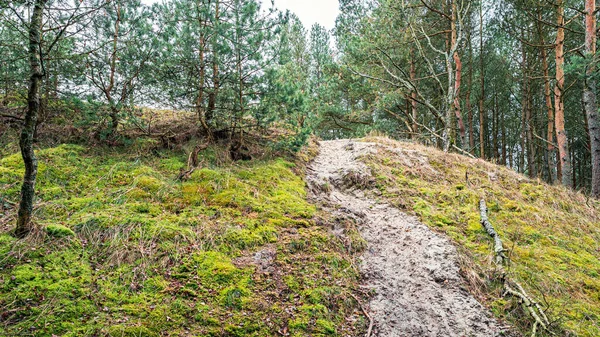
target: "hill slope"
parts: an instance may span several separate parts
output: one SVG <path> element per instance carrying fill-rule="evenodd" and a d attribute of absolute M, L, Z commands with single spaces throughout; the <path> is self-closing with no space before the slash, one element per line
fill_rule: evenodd
<path fill-rule="evenodd" d="M 491 241 L 479 223 L 478 199 L 484 197 L 490 207 L 490 219 L 506 243 L 512 263 L 508 272 L 546 307 L 558 335 L 600 336 L 600 204 L 576 193 L 528 179 L 505 168 L 418 145 L 374 137 L 365 153 L 355 153 L 368 175 L 344 175 L 339 183 L 371 198 L 374 203 L 338 208 L 329 206 L 307 196 L 302 162 L 274 158 L 239 164 L 225 161 L 218 155 L 224 149 L 210 148 L 200 154 L 201 167 L 183 182 L 176 179 L 188 158 L 183 152 L 157 150 L 142 142 L 121 150 L 66 145 L 40 150 L 39 197 L 35 214 L 40 231 L 25 240 L 16 240 L 7 233 L 13 225 L 22 167 L 18 153 L 0 160 L 0 336 L 100 335 L 105 336 L 362 336 L 370 323 L 361 310 L 358 259 L 366 245 L 357 228 L 354 210 L 381 217 L 380 224 L 364 237 L 390 239 L 377 232 L 395 224 L 401 211 L 412 214 L 434 231 L 433 263 L 445 258 L 456 259 L 470 292 L 499 318 L 507 320 L 526 333 L 531 327 L 525 311 L 513 300 L 502 296 L 493 271 Z M 483 335 L 496 324 L 491 319 L 481 326 L 469 323 L 483 308 L 463 315 L 463 323 Z M 375 319 L 381 336 L 387 335 L 382 324 L 410 323 L 404 316 Z M 454 267 L 441 269 L 439 280 L 457 278 Z M 370 209 L 390 204 L 389 218 Z M 382 261 L 388 270 L 401 268 L 393 261 Z M 328 180 L 337 172 L 316 172 Z M 419 225 L 411 219 L 405 225 L 414 231 Z M 445 233 L 458 249 L 447 247 Z M 385 290 L 371 297 L 385 300 Z M 318 188 L 331 192 L 326 183 Z M 372 306 L 373 313 L 386 308 Z M 415 286 L 426 281 L 413 279 Z M 416 241 L 406 249 L 416 249 Z"/>
<path fill-rule="evenodd" d="M 210 148 L 199 155 L 204 167 L 195 171 L 186 182 L 176 180 L 181 168 L 186 167 L 187 157 L 184 153 L 151 150 L 144 143 L 126 149 L 92 148 L 64 145 L 39 151 L 40 166 L 37 204 L 34 216 L 41 230 L 25 240 L 16 240 L 7 233 L 14 224 L 15 207 L 23 168 L 18 153 L 0 160 L 0 336 L 268 336 L 345 335 L 357 333 L 366 323 L 356 310 L 358 303 L 350 296 L 359 278 L 353 265 L 353 254 L 329 232 L 326 218 L 319 221 L 317 209 L 307 201 L 302 169 L 284 159 L 268 159 L 240 164 L 221 160 L 218 155 L 224 149 Z"/>
<path fill-rule="evenodd" d="M 511 300 L 504 299 L 494 279 L 491 241 L 481 226 L 478 204 L 481 197 L 487 200 L 491 221 L 502 238 L 511 260 L 509 275 L 523 285 L 527 291 L 539 301 L 555 321 L 554 325 L 560 335 L 568 333 L 579 336 L 600 336 L 600 203 L 581 194 L 524 177 L 504 167 L 454 154 L 447 154 L 432 148 L 380 138 L 367 139 L 377 143 L 377 150 L 362 157 L 362 161 L 370 168 L 378 198 L 395 206 L 399 209 L 418 216 L 420 220 L 438 232 L 447 234 L 457 245 L 463 258 L 461 270 L 471 285 L 471 291 L 488 304 L 496 315 L 516 324 L 524 332 L 531 328 L 525 312 Z"/>

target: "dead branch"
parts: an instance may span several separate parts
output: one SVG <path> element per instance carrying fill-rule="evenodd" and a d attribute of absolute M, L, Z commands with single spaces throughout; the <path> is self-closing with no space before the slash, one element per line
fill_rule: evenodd
<path fill-rule="evenodd" d="M 500 237 L 492 225 L 489 221 L 487 214 L 488 209 L 487 208 L 486 202 L 483 198 L 480 201 L 480 210 L 481 224 L 485 229 L 489 236 L 493 238 L 494 242 L 495 261 L 496 265 L 503 275 L 504 279 L 504 265 L 507 258 L 505 254 L 504 255 L 505 250 Z"/>
<path fill-rule="evenodd" d="M 527 294 L 523 287 L 517 282 L 509 278 L 504 268 L 508 261 L 500 236 L 495 230 L 493 226 L 489 221 L 487 213 L 488 209 L 485 199 L 481 198 L 479 206 L 480 210 L 481 223 L 489 236 L 493 238 L 494 242 L 495 263 L 497 269 L 500 273 L 505 295 L 510 295 L 517 298 L 534 320 L 531 337 L 535 337 L 539 326 L 546 331 L 550 324 L 549 320 L 538 302 L 534 300 L 531 296 Z"/>
<path fill-rule="evenodd" d="M 356 300 L 360 307 L 363 313 L 369 320 L 369 326 L 366 334 L 365 337 L 370 337 L 372 333 L 372 331 L 374 324 L 374 320 L 366 310 L 362 304 L 362 303 L 354 294 L 350 293 L 351 296 Z"/>
<path fill-rule="evenodd" d="M 207 143 L 202 145 L 196 145 L 189 155 L 187 165 L 187 170 L 182 168 L 179 174 L 177 179 L 180 181 L 184 181 L 189 179 L 194 171 L 201 165 L 198 158 L 199 152 L 204 150 L 209 147 Z"/>

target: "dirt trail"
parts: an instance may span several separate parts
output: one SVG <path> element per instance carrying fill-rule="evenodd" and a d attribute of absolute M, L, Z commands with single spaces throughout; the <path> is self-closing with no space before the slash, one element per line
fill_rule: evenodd
<path fill-rule="evenodd" d="M 370 170 L 356 158 L 374 151 L 381 145 L 349 140 L 320 142 L 320 153 L 311 165 L 308 181 L 314 198 L 321 202 L 333 213 L 343 213 L 357 220 L 361 234 L 367 242 L 367 248 L 362 257 L 360 269 L 365 278 L 366 286 L 375 292 L 367 308 L 375 322 L 373 336 L 388 337 L 405 336 L 504 336 L 508 333 L 477 300 L 464 289 L 464 283 L 459 273 L 456 250 L 447 237 L 434 232 L 413 217 L 405 214 L 389 205 L 377 203 L 358 189 L 351 190 L 343 187 L 348 173 L 369 178 Z"/>

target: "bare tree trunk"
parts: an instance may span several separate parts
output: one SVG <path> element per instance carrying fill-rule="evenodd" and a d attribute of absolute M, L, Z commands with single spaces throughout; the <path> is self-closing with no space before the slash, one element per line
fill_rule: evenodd
<path fill-rule="evenodd" d="M 556 76 L 555 93 L 555 123 L 559 155 L 559 161 L 561 162 L 562 172 L 561 182 L 565 186 L 572 186 L 572 169 L 570 157 L 568 141 L 565 129 L 564 100 L 564 49 L 565 31 L 564 27 L 565 23 L 564 14 L 564 0 L 557 0 L 557 33 L 555 49 Z"/>
<path fill-rule="evenodd" d="M 206 73 L 205 50 L 206 43 L 205 38 L 205 34 L 203 31 L 200 36 L 199 43 L 199 50 L 198 54 L 199 62 L 199 82 L 198 93 L 196 99 L 196 109 L 198 116 L 200 122 L 205 132 L 209 132 L 209 128 L 206 122 L 205 110 L 204 109 L 204 97 L 205 87 Z"/>
<path fill-rule="evenodd" d="M 199 74 L 198 92 L 196 98 L 196 112 L 200 123 L 205 132 L 210 136 L 210 129 L 207 124 L 206 119 L 206 111 L 204 107 L 205 82 L 206 80 L 206 63 L 205 59 L 206 45 L 206 35 L 207 23 L 200 9 L 206 5 L 203 1 L 199 1 L 196 3 L 197 9 L 197 19 L 199 24 L 200 34 L 198 42 L 198 50 Z"/>
<path fill-rule="evenodd" d="M 586 56 L 590 61 L 586 71 L 586 77 L 584 85 L 583 101 L 588 121 L 588 126 L 590 141 L 592 172 L 592 195 L 596 198 L 600 198 L 600 122 L 598 114 L 598 108 L 596 100 L 596 83 L 593 77 L 596 70 L 594 57 L 596 52 L 596 20 L 595 13 L 596 7 L 595 0 L 585 0 L 585 25 L 586 29 L 585 40 L 585 46 Z"/>
<path fill-rule="evenodd" d="M 411 138 L 416 139 L 419 133 L 419 126 L 417 122 L 418 121 L 417 100 L 417 91 L 412 89 L 410 102 L 412 121 L 412 133 Z M 415 59 L 414 50 L 411 46 L 410 53 L 410 61 L 411 59 L 410 67 L 410 77 L 411 83 L 416 84 L 416 64 Z"/>
<path fill-rule="evenodd" d="M 473 154 L 475 150 L 475 146 L 473 118 L 473 108 L 471 104 L 471 92 L 473 81 L 473 59 L 472 55 L 473 53 L 470 32 L 467 39 L 469 47 L 469 74 L 466 95 L 465 94 L 466 107 L 468 115 L 468 124 L 469 146 L 469 152 Z"/>
<path fill-rule="evenodd" d="M 483 0 L 480 5 L 480 56 L 480 78 L 481 82 L 480 87 L 479 114 L 479 130 L 480 152 L 480 157 L 484 159 L 486 158 L 485 149 L 485 141 L 486 137 L 485 132 L 485 114 L 484 110 L 485 96 L 485 72 L 483 54 L 484 50 L 483 45 Z"/>
<path fill-rule="evenodd" d="M 492 142 L 493 148 L 492 153 L 494 161 L 498 163 L 500 155 L 499 154 L 499 141 L 498 137 L 499 133 L 499 118 L 498 114 L 499 114 L 498 108 L 497 93 L 495 86 L 494 85 L 493 93 L 493 97 L 492 120 Z"/>
<path fill-rule="evenodd" d="M 554 111 L 552 103 L 549 68 L 548 59 L 542 28 L 542 21 L 541 12 L 538 11 L 537 27 L 540 47 L 539 47 L 542 60 L 542 66 L 544 82 L 544 95 L 547 113 L 547 135 L 546 139 L 548 142 L 546 148 L 546 157 L 548 173 L 548 181 L 551 185 L 555 180 L 554 169 L 554 155 L 555 149 L 553 144 L 554 142 Z"/>
<path fill-rule="evenodd" d="M 454 112 L 458 122 L 459 133 L 461 141 L 460 147 L 465 150 L 467 146 L 466 139 L 466 131 L 461 111 L 460 98 L 460 91 L 462 76 L 462 63 L 458 51 L 458 45 L 461 41 L 458 41 L 457 24 L 457 15 L 458 17 L 456 0 L 452 0 L 452 14 L 451 37 L 451 44 L 454 48 L 453 58 L 455 67 L 454 101 L 453 104 L 454 108 Z"/>
<path fill-rule="evenodd" d="M 110 57 L 111 62 L 110 67 L 109 83 L 107 87 L 104 88 L 104 93 L 107 100 L 110 106 L 110 110 L 111 126 L 110 135 L 113 136 L 117 133 L 117 129 L 120 122 L 119 117 L 119 110 L 113 100 L 112 95 L 112 91 L 115 85 L 116 64 L 117 60 L 118 44 L 120 25 L 121 18 L 120 5 L 121 4 L 117 3 L 116 8 L 117 18 L 114 25 L 115 30 L 113 38 L 113 46 L 112 53 Z"/>
<path fill-rule="evenodd" d="M 500 116 L 501 124 L 501 132 L 502 142 L 501 140 L 502 146 L 502 153 L 501 164 L 505 166 L 507 165 L 507 145 L 506 143 L 507 139 L 504 114 L 503 112 Z"/>
<path fill-rule="evenodd" d="M 212 48 L 213 58 L 213 89 L 211 93 L 210 91 L 208 106 L 206 114 L 206 120 L 207 126 L 214 117 L 214 112 L 216 108 L 216 102 L 218 94 L 220 87 L 219 66 L 219 62 L 217 50 L 217 36 L 219 36 L 219 31 L 218 31 L 220 16 L 220 4 L 219 0 L 216 0 L 215 7 L 215 21 L 213 25 L 214 30 L 213 35 L 213 44 Z"/>
<path fill-rule="evenodd" d="M 28 108 L 25 115 L 25 119 L 20 138 L 20 147 L 22 156 L 25 166 L 25 172 L 21 192 L 21 198 L 19 206 L 17 222 L 15 233 L 16 237 L 23 237 L 29 234 L 33 230 L 34 226 L 32 222 L 33 204 L 37 174 L 37 159 L 33 147 L 33 138 L 40 106 L 40 88 L 43 76 L 42 68 L 41 39 L 43 20 L 43 13 L 46 0 L 36 0 L 34 6 L 29 29 L 29 47 L 30 79 L 28 95 Z"/>
<path fill-rule="evenodd" d="M 529 68 L 529 62 L 526 45 L 522 42 L 522 74 L 523 78 L 522 87 L 522 100 L 523 122 L 524 131 L 522 129 L 522 134 L 525 138 L 525 146 L 522 150 L 527 152 L 527 167 L 528 175 L 533 178 L 537 175 L 535 164 L 535 145 L 533 139 L 532 98 Z"/>

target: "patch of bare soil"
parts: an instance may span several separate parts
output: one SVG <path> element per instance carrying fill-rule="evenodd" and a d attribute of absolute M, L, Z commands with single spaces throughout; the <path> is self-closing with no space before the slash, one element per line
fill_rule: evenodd
<path fill-rule="evenodd" d="M 403 213 L 388 204 L 379 203 L 362 191 L 373 181 L 369 169 L 357 159 L 378 149 L 379 144 L 342 140 L 320 142 L 319 154 L 310 165 L 308 180 L 312 197 L 333 214 L 344 214 L 355 219 L 363 237 L 367 242 L 367 248 L 361 258 L 360 270 L 364 277 L 365 286 L 374 292 L 367 309 L 374 321 L 373 336 L 389 337 L 402 336 L 505 336 L 511 334 L 500 322 L 465 289 L 465 283 L 459 272 L 457 251 L 448 238 L 433 231 L 413 217 Z"/>

